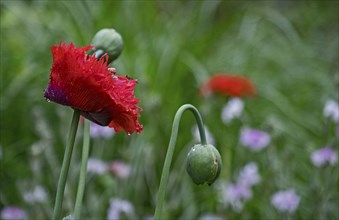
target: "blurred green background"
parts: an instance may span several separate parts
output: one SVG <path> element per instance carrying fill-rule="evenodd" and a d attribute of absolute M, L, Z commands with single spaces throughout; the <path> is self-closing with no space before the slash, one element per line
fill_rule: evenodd
<path fill-rule="evenodd" d="M 254 189 L 252 198 L 239 213 L 224 205 L 220 198 L 221 187 L 195 186 L 184 170 L 185 157 L 189 149 L 197 141 L 192 138 L 193 117 L 185 114 L 181 123 L 167 194 L 164 218 L 173 219 L 196 219 L 208 213 L 228 219 L 280 219 L 288 217 L 295 219 L 339 219 L 338 167 L 315 168 L 310 161 L 310 153 L 318 148 L 329 145 L 338 151 L 338 137 L 335 133 L 335 124 L 323 118 L 323 107 L 326 100 L 331 99 L 338 100 L 339 77 L 338 66 L 338 14 L 339 2 L 334 1 L 159 1 L 20 1 L 1 0 L 0 7 L 1 28 L 0 51 L 1 60 L 0 129 L 1 161 L 0 209 L 11 204 L 27 210 L 30 219 L 45 219 L 51 217 L 59 172 L 72 113 L 71 108 L 44 101 L 43 92 L 49 81 L 49 72 L 52 62 L 50 47 L 60 41 L 82 46 L 88 45 L 96 32 L 103 28 L 114 28 L 123 36 L 124 48 L 121 56 L 112 64 L 120 75 L 128 75 L 139 80 L 135 92 L 143 109 L 140 120 L 144 127 L 142 134 L 129 136 L 122 132 L 109 139 L 94 139 L 91 144 L 91 156 L 106 161 L 123 160 L 132 166 L 132 175 L 126 180 L 120 180 L 109 174 L 89 177 L 85 194 L 85 207 L 82 214 L 89 219 L 106 219 L 110 199 L 115 197 L 128 200 L 134 205 L 136 215 L 132 218 L 142 219 L 153 215 L 157 191 L 175 112 L 182 104 L 191 103 L 199 109 L 208 128 L 216 140 L 215 144 L 222 154 L 228 146 L 235 151 L 230 175 L 223 174 L 216 185 L 220 185 L 224 181 L 233 181 L 242 166 L 253 160 L 258 164 L 262 180 Z M 215 96 L 204 98 L 199 92 L 199 86 L 215 72 L 239 74 L 251 78 L 259 94 L 255 98 L 244 99 L 245 109 L 242 118 L 227 125 L 223 124 L 220 117 L 222 107 L 228 98 Z M 244 125 L 269 131 L 273 142 L 265 151 L 253 153 L 238 145 L 239 131 Z M 287 216 L 276 211 L 270 203 L 270 197 L 275 191 L 293 187 L 301 198 L 299 207 L 293 216 Z M 74 203 L 80 162 L 81 131 L 74 151 L 64 202 L 64 215 L 72 213 Z M 45 203 L 29 204 L 23 199 L 23 194 L 37 185 L 42 185 L 47 191 L 48 199 Z"/>

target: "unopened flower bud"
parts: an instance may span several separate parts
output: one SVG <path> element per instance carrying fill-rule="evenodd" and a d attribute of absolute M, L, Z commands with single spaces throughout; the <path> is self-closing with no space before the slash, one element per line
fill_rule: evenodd
<path fill-rule="evenodd" d="M 96 33 L 92 41 L 91 45 L 94 46 L 93 51 L 100 50 L 102 50 L 109 55 L 109 64 L 113 61 L 118 58 L 122 51 L 123 47 L 123 41 L 121 35 L 113 29 L 102 29 Z"/>
<path fill-rule="evenodd" d="M 205 182 L 210 185 L 216 180 L 220 173 L 221 169 L 222 162 L 220 154 L 214 146 L 209 144 L 205 145 L 198 144 L 193 146 L 193 147 L 189 152 L 187 158 L 186 165 L 186 169 L 188 173 L 191 177 L 194 183 L 198 184 L 204 184 Z"/>

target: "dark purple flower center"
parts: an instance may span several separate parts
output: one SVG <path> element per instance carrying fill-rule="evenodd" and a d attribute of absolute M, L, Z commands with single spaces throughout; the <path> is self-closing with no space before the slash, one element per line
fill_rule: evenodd
<path fill-rule="evenodd" d="M 67 96 L 65 96 L 61 89 L 55 86 L 52 86 L 50 83 L 47 88 L 46 88 L 44 92 L 44 96 L 48 101 L 52 101 L 63 105 L 67 105 L 69 106 L 70 104 L 68 100 Z"/>

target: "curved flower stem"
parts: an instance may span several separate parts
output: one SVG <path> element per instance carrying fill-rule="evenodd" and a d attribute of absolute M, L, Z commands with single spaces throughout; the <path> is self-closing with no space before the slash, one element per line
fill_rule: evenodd
<path fill-rule="evenodd" d="M 70 163 L 70 161 L 74 145 L 75 138 L 78 126 L 78 124 L 80 116 L 80 111 L 75 109 L 74 108 L 73 119 L 72 117 L 71 127 L 69 133 L 65 151 L 62 165 L 59 179 L 57 189 L 56 197 L 53 215 L 53 219 L 55 220 L 59 220 L 61 217 L 61 212 L 64 193 L 65 186 Z"/>
<path fill-rule="evenodd" d="M 90 146 L 90 139 L 89 135 L 90 128 L 89 124 L 91 123 L 87 120 L 85 120 L 84 123 L 83 145 L 82 152 L 82 161 L 79 179 L 78 188 L 75 206 L 74 215 L 74 219 L 80 219 L 82 204 L 83 197 L 84 193 L 85 185 L 87 170 L 87 163 L 89 154 Z"/>
<path fill-rule="evenodd" d="M 160 182 L 159 191 L 157 197 L 156 209 L 155 210 L 154 219 L 156 220 L 160 219 L 160 217 L 165 197 L 165 193 L 167 185 L 169 174 L 172 159 L 178 132 L 179 125 L 181 117 L 184 111 L 189 110 L 194 114 L 199 130 L 200 137 L 202 145 L 206 145 L 206 137 L 203 122 L 199 112 L 194 106 L 189 104 L 185 104 L 179 108 L 175 116 L 172 128 L 172 131 L 168 148 L 163 168 Z"/>

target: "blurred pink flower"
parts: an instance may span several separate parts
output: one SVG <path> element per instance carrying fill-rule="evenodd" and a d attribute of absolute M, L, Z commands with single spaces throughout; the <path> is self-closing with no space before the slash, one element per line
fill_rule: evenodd
<path fill-rule="evenodd" d="M 242 209 L 244 203 L 250 199 L 252 198 L 252 192 L 251 187 L 256 184 L 260 182 L 261 178 L 258 172 L 258 167 L 256 163 L 252 162 L 250 162 L 243 167 L 239 174 L 237 181 L 237 183 L 233 184 L 226 185 L 224 196 L 224 202 L 227 204 L 225 205 L 230 204 L 234 210 L 239 211 Z"/>
<path fill-rule="evenodd" d="M 245 128 L 246 129 L 242 129 L 240 135 L 240 140 L 241 144 L 250 149 L 253 151 L 259 151 L 266 147 L 270 144 L 271 140 L 270 135 L 267 133 L 263 131 L 255 129 L 251 129 Z"/>
<path fill-rule="evenodd" d="M 271 203 L 278 211 L 285 212 L 293 213 L 298 207 L 300 201 L 300 197 L 297 195 L 293 189 L 288 189 L 290 190 L 276 192 L 271 198 Z"/>
<path fill-rule="evenodd" d="M 131 166 L 128 164 L 121 161 L 114 161 L 109 164 L 109 170 L 115 175 L 119 178 L 124 179 L 128 178 L 130 176 L 131 170 Z"/>
<path fill-rule="evenodd" d="M 236 211 L 240 211 L 244 205 L 242 204 L 252 198 L 252 192 L 250 188 L 250 187 L 247 186 L 242 184 L 237 183 L 239 184 L 231 184 L 227 185 L 225 191 L 224 196 L 224 200 L 226 204 L 230 204 Z"/>
<path fill-rule="evenodd" d="M 123 213 L 133 219 L 135 219 L 134 209 L 132 204 L 128 201 L 117 198 L 115 199 L 111 199 L 110 204 L 108 211 L 107 218 L 109 220 L 113 220 L 122 219 L 121 216 L 122 212 Z"/>
<path fill-rule="evenodd" d="M 224 123 L 226 124 L 230 122 L 235 118 L 239 118 L 242 113 L 244 107 L 244 103 L 241 99 L 237 98 L 231 98 L 227 103 L 222 109 L 221 117 L 223 122 Z"/>
<path fill-rule="evenodd" d="M 325 103 L 323 111 L 324 117 L 329 118 L 334 122 L 339 122 L 339 106 L 338 102 L 337 102 L 333 100 L 327 100 Z"/>
<path fill-rule="evenodd" d="M 261 178 L 258 172 L 258 167 L 256 163 L 252 162 L 249 162 L 240 172 L 238 178 L 238 183 L 245 186 L 250 187 L 260 182 Z"/>
<path fill-rule="evenodd" d="M 311 160 L 314 165 L 318 167 L 325 165 L 327 163 L 330 165 L 334 165 L 337 161 L 337 152 L 332 149 L 333 148 L 327 147 L 323 147 L 325 148 L 322 148 L 313 152 L 311 156 Z"/>
<path fill-rule="evenodd" d="M 28 219 L 28 215 L 27 214 L 24 210 L 14 206 L 7 206 L 1 210 L 1 219 L 6 220 L 21 220 Z"/>
<path fill-rule="evenodd" d="M 94 138 L 98 138 L 102 137 L 105 138 L 109 138 L 113 136 L 115 134 L 114 129 L 111 128 L 107 126 L 101 126 L 95 123 L 91 122 L 90 125 L 90 136 Z"/>

